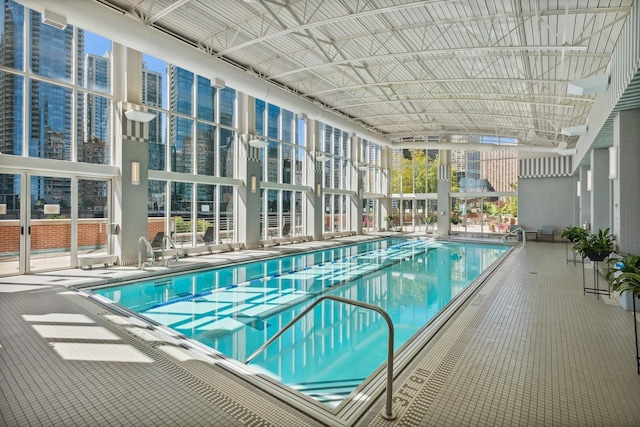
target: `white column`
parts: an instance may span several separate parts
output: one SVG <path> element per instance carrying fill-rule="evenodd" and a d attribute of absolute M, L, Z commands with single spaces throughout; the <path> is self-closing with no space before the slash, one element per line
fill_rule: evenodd
<path fill-rule="evenodd" d="M 438 213 L 437 220 L 438 226 L 437 235 L 442 236 L 448 235 L 450 229 L 451 205 L 450 195 L 451 189 L 451 177 L 450 150 L 439 150 L 439 164 L 437 188 L 437 199 Z"/>
<path fill-rule="evenodd" d="M 640 187 L 640 145 L 637 140 L 640 133 L 640 109 L 621 110 L 614 120 L 614 146 L 618 147 L 618 178 L 614 180 L 613 215 L 617 224 L 615 232 L 621 252 L 640 255 L 640 199 L 639 195 Z"/>
<path fill-rule="evenodd" d="M 592 231 L 596 231 L 602 229 L 610 228 L 610 183 L 608 169 L 608 149 L 593 149 L 590 156 L 592 187 L 590 194 L 591 202 L 590 211 Z"/>
<path fill-rule="evenodd" d="M 115 139 L 115 162 L 122 174 L 113 182 L 113 221 L 119 225 L 120 231 L 115 237 L 114 252 L 119 257 L 121 265 L 135 265 L 138 260 L 138 241 L 141 236 L 147 238 L 148 196 L 148 127 L 147 123 L 128 120 L 124 113 L 130 109 L 145 109 L 141 106 L 142 88 L 142 53 L 115 43 L 113 47 L 114 54 L 112 67 L 114 71 Z M 132 166 L 134 161 L 139 165 L 139 184 L 132 183 Z"/>

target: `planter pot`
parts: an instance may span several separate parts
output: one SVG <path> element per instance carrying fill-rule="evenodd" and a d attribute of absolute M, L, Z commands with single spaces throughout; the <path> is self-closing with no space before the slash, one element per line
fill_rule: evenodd
<path fill-rule="evenodd" d="M 598 262 L 602 261 L 608 257 L 610 253 L 611 252 L 602 252 L 604 253 L 594 254 L 588 255 L 588 258 L 592 261 Z"/>
<path fill-rule="evenodd" d="M 614 291 L 614 294 L 617 299 L 619 304 L 624 310 L 628 311 L 632 311 L 633 309 L 633 298 L 634 294 L 631 292 L 626 291 L 620 292 L 618 292 Z"/>

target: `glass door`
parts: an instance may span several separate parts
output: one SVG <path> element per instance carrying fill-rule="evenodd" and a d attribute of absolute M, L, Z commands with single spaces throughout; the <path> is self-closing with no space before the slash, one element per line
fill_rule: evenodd
<path fill-rule="evenodd" d="M 29 213 L 26 223 L 28 248 L 27 272 L 34 272 L 72 267 L 71 245 L 72 239 L 71 202 L 71 178 L 49 176 L 31 175 L 28 182 L 29 206 Z"/>
<path fill-rule="evenodd" d="M 108 229 L 110 222 L 109 212 L 110 212 L 110 180 L 85 179 L 78 179 L 77 192 L 77 255 L 81 255 L 99 256 L 112 254 L 109 245 L 109 234 Z"/>
<path fill-rule="evenodd" d="M 0 173 L 0 276 L 14 275 L 24 273 L 24 260 L 21 261 L 21 256 L 24 252 L 25 240 L 24 228 L 21 223 L 21 218 L 23 210 L 21 207 L 21 194 L 24 178 L 24 174 Z"/>

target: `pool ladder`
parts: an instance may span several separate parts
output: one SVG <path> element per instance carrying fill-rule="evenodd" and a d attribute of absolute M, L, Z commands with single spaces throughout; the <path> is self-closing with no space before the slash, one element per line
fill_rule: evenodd
<path fill-rule="evenodd" d="M 153 265 L 155 262 L 155 255 L 152 247 L 148 240 L 144 236 L 140 236 L 138 243 L 138 269 L 144 270 L 145 266 Z M 146 251 L 146 260 L 143 261 L 143 252 Z"/>
<path fill-rule="evenodd" d="M 391 319 L 387 313 L 380 307 L 370 304 L 333 295 L 325 295 L 320 297 L 293 319 L 266 342 L 261 346 L 250 356 L 246 359 L 245 364 L 248 364 L 286 331 L 309 312 L 316 306 L 325 300 L 328 299 L 363 308 L 372 310 L 377 312 L 383 317 L 387 324 L 389 330 L 388 349 L 387 353 L 386 406 L 385 412 L 381 416 L 388 420 L 394 420 L 396 417 L 392 410 L 393 367 L 394 326 Z"/>
<path fill-rule="evenodd" d="M 155 253 L 149 241 L 143 236 L 140 236 L 138 243 L 138 268 L 143 270 L 147 266 L 153 265 L 155 262 Z M 163 266 L 167 267 L 171 258 L 165 257 L 165 249 L 176 249 L 174 245 L 169 236 L 165 235 L 162 240 L 161 245 L 161 261 Z M 173 259 L 175 263 L 179 260 L 179 256 L 177 250 L 174 258 Z M 146 250 L 146 260 L 143 260 L 143 254 Z"/>
<path fill-rule="evenodd" d="M 502 240 L 503 240 L 503 243 L 507 243 L 507 240 L 509 236 L 516 236 L 520 235 L 522 243 L 521 247 L 526 247 L 526 233 L 524 229 L 522 228 L 518 228 L 518 229 L 511 231 L 504 236 Z"/>

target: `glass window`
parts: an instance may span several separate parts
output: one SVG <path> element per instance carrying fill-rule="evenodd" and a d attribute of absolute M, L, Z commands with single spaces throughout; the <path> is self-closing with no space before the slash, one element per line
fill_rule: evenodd
<path fill-rule="evenodd" d="M 292 184 L 292 169 L 294 157 L 294 147 L 286 144 L 282 144 L 283 157 L 283 161 L 282 170 L 283 170 L 282 177 L 282 183 L 288 184 Z"/>
<path fill-rule="evenodd" d="M 82 92 L 78 92 L 78 127 L 77 142 L 78 146 L 77 159 L 80 162 L 99 164 L 110 164 L 111 130 L 111 99 L 106 97 Z"/>
<path fill-rule="evenodd" d="M 230 186 L 220 186 L 220 211 L 219 222 L 220 238 L 221 242 L 226 243 L 236 242 L 236 239 L 234 229 L 234 206 L 233 202 L 234 198 L 234 187 Z"/>
<path fill-rule="evenodd" d="M 269 140 L 269 144 L 266 148 L 267 152 L 267 158 L 266 181 L 271 182 L 279 182 L 279 175 L 280 167 L 279 163 L 280 153 L 280 143 L 276 141 Z"/>
<path fill-rule="evenodd" d="M 167 79 L 167 63 L 149 55 L 143 54 L 142 81 L 142 103 L 147 106 L 166 109 L 167 107 L 167 99 L 165 86 Z"/>
<path fill-rule="evenodd" d="M 111 48 L 112 50 L 111 41 L 87 31 L 79 31 L 80 39 L 84 34 L 84 40 L 79 39 L 79 48 L 84 48 L 84 51 L 80 53 L 82 61 L 84 65 L 83 78 L 78 80 L 79 85 L 92 90 L 107 93 L 111 93 Z"/>
<path fill-rule="evenodd" d="M 198 130 L 198 142 L 196 151 L 197 155 L 197 173 L 203 175 L 215 176 L 215 146 L 216 126 L 200 123 L 197 124 Z"/>
<path fill-rule="evenodd" d="M 171 145 L 171 169 L 173 172 L 192 173 L 193 138 L 193 128 L 194 120 L 176 116 L 172 116 L 171 129 L 172 138 Z"/>
<path fill-rule="evenodd" d="M 234 143 L 235 139 L 235 132 L 231 130 L 223 128 L 220 128 L 219 132 L 220 132 L 219 162 L 220 171 L 219 176 L 221 177 L 234 178 L 235 162 L 235 147 Z"/>
<path fill-rule="evenodd" d="M 280 107 L 270 104 L 268 106 L 268 119 L 267 117 L 268 132 L 267 137 L 277 139 L 281 136 L 279 134 L 280 124 Z"/>
<path fill-rule="evenodd" d="M 24 7 L 12 1 L 4 1 L 2 9 L 0 12 L 0 41 L 1 45 L 0 52 L 0 65 L 17 70 L 23 70 L 24 66 Z M 4 94 L 8 93 L 0 81 L 0 88 Z"/>
<path fill-rule="evenodd" d="M 255 99 L 255 133 L 261 135 L 265 135 L 265 120 L 266 104 L 263 100 Z"/>
<path fill-rule="evenodd" d="M 154 110 L 148 110 L 151 112 L 155 113 L 156 117 L 149 122 L 148 129 L 149 133 L 148 146 L 148 166 L 149 170 L 166 170 L 166 132 L 167 114 L 163 112 Z"/>
<path fill-rule="evenodd" d="M 305 168 L 304 167 L 306 155 L 306 152 L 304 148 L 294 148 L 296 157 L 295 158 L 295 179 L 294 184 L 299 185 L 304 185 L 306 179 L 304 175 Z"/>
<path fill-rule="evenodd" d="M 215 96 L 217 91 L 216 88 L 211 85 L 211 81 L 201 76 L 198 76 L 197 107 L 197 118 L 213 122 L 215 119 Z"/>
<path fill-rule="evenodd" d="M 41 158 L 63 160 L 71 160 L 71 151 L 72 93 L 71 89 L 49 83 L 32 80 L 30 84 L 30 129 L 29 156 Z"/>
<path fill-rule="evenodd" d="M 31 10 L 31 35 L 30 53 L 31 61 L 31 71 L 35 74 L 71 84 L 73 83 L 73 71 L 74 67 L 73 48 L 73 26 L 69 25 L 63 30 L 60 30 L 42 22 L 40 13 Z M 79 29 L 79 39 L 84 43 L 83 31 Z M 79 46 L 78 55 L 80 56 L 84 51 L 84 46 Z M 81 59 L 77 64 L 82 64 Z M 79 81 L 83 80 L 79 77 Z"/>
<path fill-rule="evenodd" d="M 220 90 L 220 117 L 219 122 L 224 125 L 235 127 L 236 91 L 228 87 L 226 87 Z"/>
<path fill-rule="evenodd" d="M 282 140 L 285 142 L 293 142 L 294 128 L 294 115 L 292 112 L 282 109 Z"/>
<path fill-rule="evenodd" d="M 3 95 L 0 99 L 0 110 L 3 117 L 2 125 L 0 125 L 0 151 L 2 154 L 21 155 L 23 154 L 22 144 L 23 140 L 23 132 L 22 128 L 23 122 L 23 89 L 24 79 L 23 77 L 0 71 L 0 91 Z"/>
<path fill-rule="evenodd" d="M 303 119 L 298 119 L 297 124 L 297 139 L 296 143 L 301 146 L 306 146 L 306 127 L 307 125 L 305 120 Z"/>
<path fill-rule="evenodd" d="M 193 238 L 195 227 L 194 221 L 192 221 L 192 196 L 193 184 L 184 182 L 171 182 L 171 215 L 173 231 L 172 240 L 180 246 L 192 246 Z"/>
<path fill-rule="evenodd" d="M 170 94 L 171 110 L 182 114 L 193 115 L 194 73 L 174 65 L 170 65 Z"/>
<path fill-rule="evenodd" d="M 197 220 L 196 231 L 199 237 L 197 241 L 200 244 L 217 244 L 220 238 L 216 235 L 218 228 L 215 223 L 216 213 L 216 208 L 215 197 L 216 186 L 204 184 L 197 184 Z"/>

